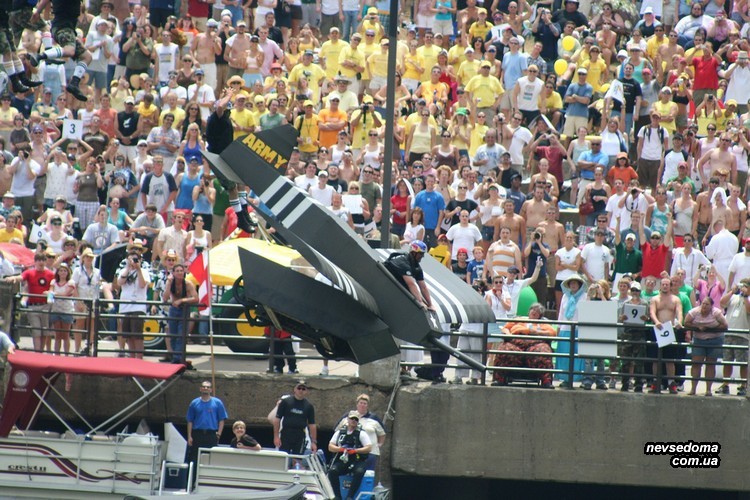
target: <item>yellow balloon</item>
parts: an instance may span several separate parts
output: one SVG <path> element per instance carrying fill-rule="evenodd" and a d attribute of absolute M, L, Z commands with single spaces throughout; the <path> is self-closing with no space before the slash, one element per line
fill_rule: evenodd
<path fill-rule="evenodd" d="M 575 45 L 575 40 L 573 36 L 568 35 L 563 38 L 562 42 L 562 46 L 564 50 L 568 51 L 572 51 L 574 49 Z"/>
<path fill-rule="evenodd" d="M 606 83 L 601 86 L 600 91 L 601 93 L 605 93 L 609 90 L 610 86 L 610 84 L 608 83 Z"/>
<path fill-rule="evenodd" d="M 558 76 L 562 76 L 564 74 L 568 67 L 568 63 L 566 60 L 562 59 L 558 59 L 554 64 L 554 69 L 555 71 Z"/>

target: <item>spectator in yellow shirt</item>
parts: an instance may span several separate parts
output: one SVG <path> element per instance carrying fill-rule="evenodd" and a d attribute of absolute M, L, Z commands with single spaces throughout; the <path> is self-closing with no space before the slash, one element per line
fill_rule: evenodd
<path fill-rule="evenodd" d="M 424 59 L 418 52 L 418 42 L 412 39 L 409 43 L 409 52 L 404 55 L 399 65 L 399 70 L 402 74 L 402 80 L 404 84 L 410 92 L 416 91 L 425 69 Z"/>
<path fill-rule="evenodd" d="M 297 64 L 289 73 L 289 84 L 296 86 L 300 78 L 304 76 L 307 80 L 312 94 L 311 100 L 315 103 L 318 102 L 320 94 L 319 90 L 326 75 L 322 68 L 318 65 L 313 63 L 313 50 L 306 50 L 303 54 L 301 63 Z"/>
<path fill-rule="evenodd" d="M 299 133 L 297 140 L 300 153 L 300 160 L 306 162 L 316 160 L 319 147 L 319 127 L 320 119 L 314 112 L 314 103 L 310 100 L 306 100 L 303 104 L 304 114 L 298 116 L 295 122 L 295 127 Z"/>
<path fill-rule="evenodd" d="M 358 158 L 359 152 L 367 140 L 369 132 L 374 129 L 379 129 L 383 124 L 383 117 L 374 109 L 373 102 L 373 96 L 365 95 L 362 100 L 362 106 L 358 109 L 352 112 L 350 118 L 353 156 Z"/>
<path fill-rule="evenodd" d="M 494 76 L 490 75 L 492 64 L 488 61 L 483 61 L 480 65 L 480 69 L 479 74 L 473 77 L 465 86 L 465 91 L 469 92 L 471 101 L 476 107 L 477 113 L 482 112 L 485 114 L 487 123 L 491 123 L 495 115 L 500 102 L 501 98 L 505 91 L 499 79 Z"/>
<path fill-rule="evenodd" d="M 437 58 L 442 49 L 442 48 L 433 43 L 434 35 L 430 32 L 426 32 L 424 39 L 424 45 L 423 45 L 417 49 L 417 53 L 423 60 L 424 64 L 422 67 L 424 70 L 421 75 L 420 81 L 424 82 L 430 80 L 430 74 L 427 70 L 427 68 L 431 68 L 437 64 Z"/>
<path fill-rule="evenodd" d="M 380 43 L 381 48 L 368 57 L 367 62 L 370 75 L 370 84 L 369 89 L 373 94 L 378 92 L 388 81 L 388 61 L 389 41 L 387 38 L 383 38 Z"/>
<path fill-rule="evenodd" d="M 384 29 L 380 21 L 377 7 L 369 7 L 367 11 L 367 16 L 363 19 L 358 31 L 361 34 L 366 34 L 368 30 L 374 31 L 375 42 L 379 42 L 384 36 Z"/>
<path fill-rule="evenodd" d="M 234 108 L 229 116 L 234 128 L 233 139 L 235 139 L 253 132 L 256 124 L 252 112 L 246 108 L 247 98 L 246 94 L 238 94 L 235 99 Z"/>
<path fill-rule="evenodd" d="M 460 65 L 457 71 L 457 81 L 466 83 L 479 73 L 480 61 L 475 59 L 475 53 L 473 48 L 467 47 L 464 52 L 465 56 L 465 60 Z M 450 51 L 449 53 L 449 59 L 450 57 Z"/>
<path fill-rule="evenodd" d="M 436 65 L 431 68 L 430 81 L 421 83 L 414 96 L 423 98 L 429 107 L 431 115 L 435 115 L 440 111 L 444 110 L 447 104 L 448 100 L 449 87 L 443 82 L 439 80 L 442 73 L 441 67 Z"/>
<path fill-rule="evenodd" d="M 329 39 L 322 44 L 319 53 L 320 64 L 324 69 L 328 79 L 333 80 L 338 73 L 339 69 L 339 57 L 343 49 L 350 46 L 347 42 L 340 40 L 340 29 L 334 26 L 329 29 Z"/>
<path fill-rule="evenodd" d="M 471 25 L 469 29 L 469 34 L 471 39 L 479 38 L 483 40 L 485 39 L 487 34 L 493 26 L 491 23 L 487 22 L 487 12 L 485 8 L 478 8 L 478 20 Z"/>
<path fill-rule="evenodd" d="M 343 48 L 339 56 L 339 74 L 350 82 L 349 88 L 354 94 L 359 94 L 359 80 L 365 68 L 365 61 L 364 54 L 358 49 L 363 36 L 358 33 L 354 33 L 351 37 L 350 46 Z M 356 76 L 360 73 L 360 77 Z"/>
<path fill-rule="evenodd" d="M 595 45 L 590 48 L 588 60 L 583 62 L 582 67 L 588 70 L 587 81 L 593 88 L 594 92 L 600 92 L 603 84 L 608 81 L 608 69 L 606 64 L 601 56 L 601 49 Z"/>

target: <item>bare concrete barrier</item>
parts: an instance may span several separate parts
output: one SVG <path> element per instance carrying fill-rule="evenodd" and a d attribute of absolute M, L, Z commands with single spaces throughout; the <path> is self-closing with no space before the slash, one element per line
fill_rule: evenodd
<path fill-rule="evenodd" d="M 750 444 L 750 403 L 744 398 L 607 393 L 592 391 L 542 390 L 538 389 L 434 386 L 420 384 L 399 389 L 397 397 L 391 460 L 392 471 L 423 476 L 471 477 L 691 488 L 717 488 L 750 492 L 750 477 L 747 473 Z M 670 466 L 673 454 L 645 455 L 644 450 L 648 442 L 662 444 L 673 443 L 695 449 L 696 443 L 718 443 L 719 468 L 677 468 Z M 676 453 L 694 458 L 698 453 Z"/>

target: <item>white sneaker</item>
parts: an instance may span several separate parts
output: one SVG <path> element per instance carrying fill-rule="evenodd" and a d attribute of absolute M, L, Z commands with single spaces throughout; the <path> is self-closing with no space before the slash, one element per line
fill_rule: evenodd
<path fill-rule="evenodd" d="M 327 366 L 323 366 L 321 371 L 320 374 L 322 376 L 328 376 L 329 374 L 329 367 Z"/>

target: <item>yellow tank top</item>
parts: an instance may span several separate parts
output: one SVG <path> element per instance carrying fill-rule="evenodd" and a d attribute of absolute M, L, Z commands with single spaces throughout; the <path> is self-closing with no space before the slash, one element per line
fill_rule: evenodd
<path fill-rule="evenodd" d="M 302 53 L 306 50 L 314 50 L 314 45 L 312 41 L 306 43 L 300 39 L 299 44 L 299 52 Z"/>
<path fill-rule="evenodd" d="M 717 125 L 717 120 L 712 112 L 710 116 L 706 116 L 705 110 L 701 112 L 701 115 L 696 115 L 696 121 L 698 125 L 698 129 L 697 136 L 707 136 L 707 126 L 710 124 Z"/>
<path fill-rule="evenodd" d="M 457 135 L 451 139 L 451 144 L 460 150 L 468 150 L 469 146 L 461 137 Z M 462 133 L 465 135 L 467 126 L 465 125 L 458 126 L 452 124 L 450 128 L 451 131 L 458 129 Z"/>
<path fill-rule="evenodd" d="M 469 152 L 471 157 L 474 157 L 478 148 L 484 143 L 484 138 L 486 131 L 490 128 L 486 125 L 475 125 L 471 132 L 470 141 Z"/>
<path fill-rule="evenodd" d="M 672 105 L 672 102 L 663 103 L 660 101 L 654 102 L 654 107 L 661 116 L 669 115 L 669 111 Z M 671 122 L 661 122 L 661 126 L 665 128 L 670 135 L 676 131 L 676 126 L 674 118 Z"/>
<path fill-rule="evenodd" d="M 298 54 L 294 54 L 288 53 L 286 55 L 288 60 L 291 66 L 287 68 L 286 67 L 287 71 L 291 71 L 291 69 L 299 63 L 299 60 L 301 56 L 301 52 L 296 53 Z"/>
<path fill-rule="evenodd" d="M 414 127 L 410 151 L 412 153 L 426 153 L 431 151 L 432 143 L 432 136 L 430 126 L 424 127 L 424 128 L 418 124 Z"/>

